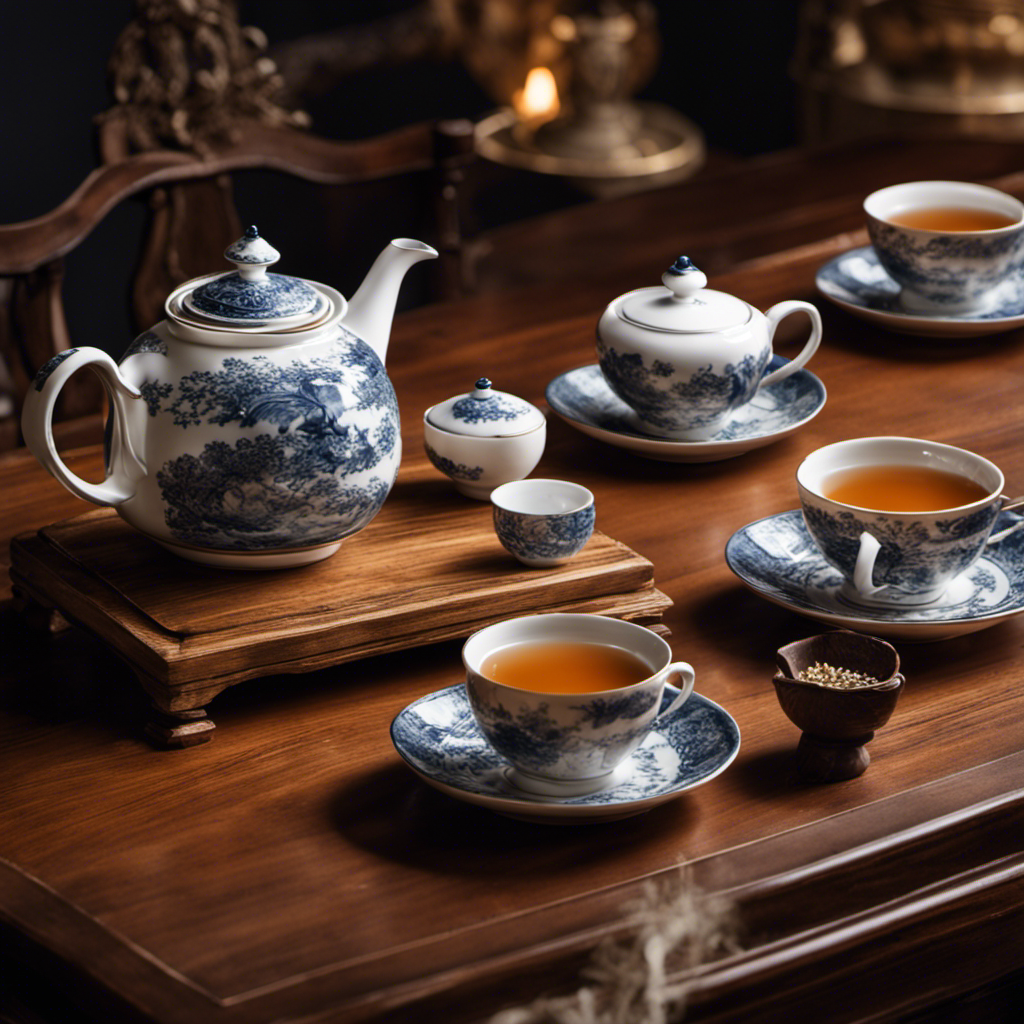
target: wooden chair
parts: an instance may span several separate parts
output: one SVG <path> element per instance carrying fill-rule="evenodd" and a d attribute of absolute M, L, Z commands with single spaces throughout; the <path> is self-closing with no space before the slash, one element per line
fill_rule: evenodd
<path fill-rule="evenodd" d="M 231 173 L 253 169 L 269 170 L 314 183 L 338 186 L 426 170 L 432 174 L 434 244 L 441 254 L 435 296 L 450 297 L 461 293 L 467 276 L 459 214 L 459 187 L 473 152 L 473 127 L 467 120 L 417 124 L 367 140 L 340 143 L 294 129 L 251 123 L 241 126 L 233 142 L 204 155 L 160 150 L 128 155 L 113 126 L 101 133 L 100 148 L 105 160 L 63 203 L 46 215 L 20 223 L 0 226 L 0 451 L 17 445 L 20 435 L 18 424 L 23 398 L 38 368 L 57 352 L 73 347 L 61 301 L 66 255 L 77 247 L 116 206 L 139 194 L 150 198 L 150 219 L 133 287 L 132 308 L 138 330 L 160 319 L 166 294 L 185 279 L 223 267 L 221 252 L 244 230 L 232 203 Z M 103 398 L 98 379 L 82 373 L 65 386 L 57 413 L 64 442 L 73 445 L 80 433 L 76 425 L 92 421 L 82 436 L 92 438 Z"/>

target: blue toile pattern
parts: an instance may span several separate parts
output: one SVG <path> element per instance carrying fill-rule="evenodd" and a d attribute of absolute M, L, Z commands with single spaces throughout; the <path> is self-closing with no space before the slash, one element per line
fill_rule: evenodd
<path fill-rule="evenodd" d="M 155 331 L 149 330 L 139 335 L 130 345 L 120 360 L 119 366 L 133 356 L 151 353 L 167 356 L 168 350 L 167 343 Z"/>
<path fill-rule="evenodd" d="M 901 287 L 886 273 L 872 245 L 855 249 L 836 257 L 821 268 L 816 277 L 816 283 L 820 291 L 830 299 L 862 309 L 889 314 L 897 318 L 908 315 L 900 300 Z M 929 319 L 977 322 L 1018 318 L 1024 315 L 1024 281 L 1019 274 L 1012 274 L 993 294 L 993 304 L 983 310 L 958 314 L 930 314 Z"/>
<path fill-rule="evenodd" d="M 574 809 L 585 814 L 591 808 L 596 818 L 604 810 L 618 815 L 644 810 L 714 777 L 732 761 L 739 749 L 739 731 L 730 714 L 696 692 L 671 717 L 661 720 L 630 758 L 631 774 L 618 786 L 595 793 L 554 799 L 537 797 L 511 785 L 503 761 L 480 732 L 471 710 L 465 686 L 459 685 L 423 697 L 399 713 L 391 727 L 392 742 L 403 759 L 425 781 L 457 796 L 512 815 L 539 803 L 558 805 L 551 817 L 572 817 Z M 667 707 L 678 691 L 666 686 L 662 707 Z"/>
<path fill-rule="evenodd" d="M 119 365 L 123 367 L 128 360 L 138 355 L 154 354 L 166 357 L 168 353 L 168 347 L 166 341 L 153 331 L 149 330 L 142 333 L 133 341 L 121 358 Z M 151 418 L 159 413 L 163 401 L 169 397 L 173 390 L 173 384 L 153 379 L 145 379 L 138 386 Z"/>
<path fill-rule="evenodd" d="M 440 471 L 453 479 L 469 481 L 479 481 L 484 471 L 482 466 L 476 466 L 470 467 L 461 463 L 456 463 L 452 460 L 439 454 L 431 445 L 425 444 L 426 453 L 432 464 Z"/>
<path fill-rule="evenodd" d="M 40 369 L 37 373 L 34 379 L 34 387 L 37 392 L 41 392 L 47 380 L 62 362 L 78 351 L 78 348 L 73 348 L 57 354 L 50 358 Z"/>
<path fill-rule="evenodd" d="M 906 234 L 906 229 L 871 220 L 869 224 L 871 239 L 879 261 L 886 271 L 938 305 L 959 305 L 965 301 L 978 300 L 1001 281 L 1005 273 L 1001 258 L 1008 254 L 1019 254 L 1022 244 L 1021 234 L 1003 233 L 984 238 L 953 235 L 925 236 L 919 241 Z M 974 287 L 965 289 L 964 262 L 971 266 L 972 274 L 976 275 Z M 986 271 L 985 261 L 993 261 Z"/>
<path fill-rule="evenodd" d="M 686 380 L 677 379 L 666 383 L 677 372 L 671 363 L 655 360 L 650 367 L 646 366 L 640 353 L 619 353 L 612 347 L 601 347 L 600 368 L 612 390 L 648 424 L 668 432 L 689 429 L 698 429 L 714 422 L 727 412 L 746 402 L 753 393 L 772 354 L 767 347 L 759 358 L 749 353 L 736 363 L 727 364 L 721 372 L 714 372 L 712 364 L 700 367 Z"/>
<path fill-rule="evenodd" d="M 395 480 L 400 454 L 398 406 L 392 386 L 375 352 L 345 331 L 325 354 L 281 364 L 263 355 L 248 358 L 226 357 L 216 371 L 196 371 L 181 378 L 173 398 L 160 381 L 148 381 L 142 386 L 151 414 L 164 413 L 183 431 L 202 424 L 248 430 L 244 436 L 210 441 L 199 451 L 168 460 L 156 474 L 165 504 L 165 520 L 174 537 L 189 544 L 224 550 L 263 550 L 330 543 L 361 529 L 377 514 Z"/>
<path fill-rule="evenodd" d="M 532 407 L 524 400 L 492 392 L 484 398 L 462 397 L 451 406 L 451 414 L 454 419 L 466 424 L 485 423 L 495 423 L 503 421 L 513 421 L 531 413 Z"/>
<path fill-rule="evenodd" d="M 509 708 L 502 703 L 478 699 L 472 674 L 467 683 L 469 701 L 481 729 L 495 750 L 522 770 L 543 775 L 560 763 L 586 764 L 598 768 L 617 764 L 623 754 L 637 745 L 649 730 L 657 695 L 649 687 L 611 699 L 597 696 L 571 708 L 575 715 L 567 720 L 552 714 L 548 702 Z"/>
<path fill-rule="evenodd" d="M 882 516 L 872 517 L 870 522 L 862 521 L 854 512 L 844 511 L 834 512 L 807 505 L 803 513 L 807 529 L 828 561 L 846 575 L 852 577 L 860 545 L 861 533 L 868 532 L 882 544 L 874 565 L 873 582 L 879 586 L 886 584 L 911 593 L 925 591 L 941 585 L 942 581 L 967 569 L 977 556 L 980 537 L 987 535 L 999 512 L 998 505 L 989 505 L 970 515 L 936 523 L 938 532 L 944 534 L 940 549 L 936 544 L 926 523 Z M 946 540 L 963 542 L 947 544 Z"/>
<path fill-rule="evenodd" d="M 520 558 L 533 559 L 569 559 L 583 548 L 592 535 L 595 522 L 595 507 L 591 505 L 573 512 L 548 515 L 532 515 L 510 511 L 495 505 L 493 509 L 493 520 L 497 537 L 506 550 Z"/>
<path fill-rule="evenodd" d="M 751 589 L 770 600 L 797 611 L 828 614 L 842 621 L 854 607 L 857 619 L 866 623 L 897 623 L 905 627 L 932 624 L 981 622 L 1024 611 L 1024 528 L 986 549 L 984 555 L 959 578 L 960 586 L 935 603 L 912 606 L 853 605 L 845 595 L 842 574 L 827 562 L 808 532 L 800 510 L 791 510 L 754 522 L 736 532 L 727 543 L 725 555 L 730 569 Z M 994 528 L 1000 530 L 1021 522 L 1018 514 L 1001 512 Z"/>
<path fill-rule="evenodd" d="M 320 303 L 320 294 L 308 283 L 298 278 L 269 273 L 259 280 L 246 280 L 236 271 L 214 279 L 194 290 L 189 297 L 189 302 L 200 312 L 219 319 L 243 321 L 260 321 L 296 316 L 303 313 L 312 313 Z"/>
<path fill-rule="evenodd" d="M 718 442 L 738 441 L 761 437 L 787 430 L 813 417 L 825 403 L 825 391 L 819 380 L 805 370 L 801 370 L 762 389 L 751 403 L 746 404 L 713 434 L 711 440 Z M 636 414 L 610 388 L 599 366 L 592 364 L 564 373 L 550 382 L 546 392 L 546 399 L 555 412 L 573 422 L 624 436 L 649 437 L 639 432 Z M 779 368 L 788 361 L 776 354 L 769 363 L 766 372 Z"/>

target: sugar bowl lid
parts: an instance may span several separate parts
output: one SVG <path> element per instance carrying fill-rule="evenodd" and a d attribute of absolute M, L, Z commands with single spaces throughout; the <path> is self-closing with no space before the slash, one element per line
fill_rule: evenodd
<path fill-rule="evenodd" d="M 541 425 L 544 421 L 543 413 L 528 401 L 506 392 L 493 390 L 490 379 L 483 377 L 477 381 L 474 389 L 467 393 L 455 396 L 430 408 L 425 417 L 431 425 L 451 433 L 484 437 L 507 436 L 525 433 Z"/>
<path fill-rule="evenodd" d="M 267 268 L 280 259 L 280 253 L 260 236 L 256 226 L 250 226 L 242 237 L 225 250 L 224 257 L 236 267 L 234 271 L 203 278 L 187 283 L 170 296 L 168 308 L 170 312 L 201 326 L 211 324 L 225 328 L 280 330 L 312 325 L 322 320 L 328 311 L 328 298 L 309 282 L 299 278 L 268 272 Z"/>
<path fill-rule="evenodd" d="M 686 256 L 680 256 L 662 276 L 663 286 L 643 288 L 624 295 L 614 304 L 616 312 L 621 319 L 635 325 L 664 332 L 685 333 L 720 331 L 746 324 L 751 318 L 752 308 L 745 301 L 726 293 L 706 288 L 707 278 Z"/>

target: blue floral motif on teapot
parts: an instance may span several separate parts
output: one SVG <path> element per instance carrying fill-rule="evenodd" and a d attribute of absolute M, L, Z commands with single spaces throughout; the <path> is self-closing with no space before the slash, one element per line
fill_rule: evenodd
<path fill-rule="evenodd" d="M 763 351 L 758 358 L 750 353 L 716 373 L 711 363 L 699 367 L 688 379 L 671 379 L 677 374 L 674 365 L 664 360 L 655 360 L 648 367 L 639 353 L 619 353 L 613 346 L 600 348 L 600 367 L 610 387 L 625 402 L 648 424 L 667 431 L 689 428 L 700 428 L 721 418 L 723 413 L 739 407 L 751 397 L 771 357 L 770 348 Z"/>
<path fill-rule="evenodd" d="M 241 434 L 224 434 L 195 451 L 167 460 L 155 474 L 164 501 L 166 525 L 174 537 L 186 543 L 221 550 L 254 551 L 322 544 L 338 540 L 364 527 L 378 513 L 394 482 L 400 457 L 399 415 L 394 391 L 378 357 L 367 345 L 342 328 L 338 341 L 317 356 L 280 363 L 265 355 L 225 357 L 217 370 L 191 372 L 174 385 L 149 378 L 141 387 L 151 415 L 166 415 L 183 432 L 202 425 L 235 426 Z"/>

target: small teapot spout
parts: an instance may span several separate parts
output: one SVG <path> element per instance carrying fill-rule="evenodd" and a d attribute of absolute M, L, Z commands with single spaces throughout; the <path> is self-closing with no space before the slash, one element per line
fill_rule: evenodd
<path fill-rule="evenodd" d="M 342 322 L 344 326 L 358 335 L 372 347 L 380 359 L 385 362 L 393 317 L 399 290 L 406 273 L 413 264 L 422 260 L 437 258 L 437 251 L 425 243 L 407 238 L 393 239 L 376 259 L 360 286 L 349 302 L 348 310 Z"/>

